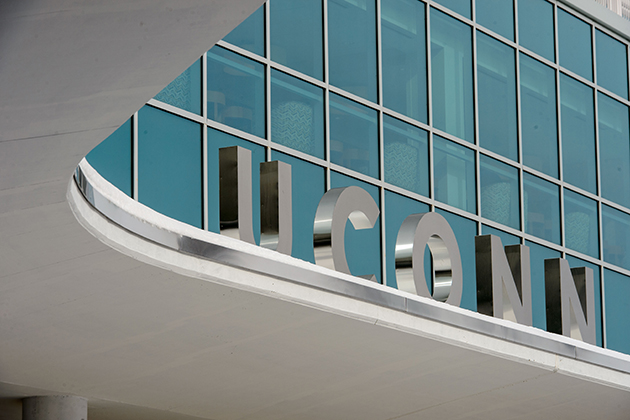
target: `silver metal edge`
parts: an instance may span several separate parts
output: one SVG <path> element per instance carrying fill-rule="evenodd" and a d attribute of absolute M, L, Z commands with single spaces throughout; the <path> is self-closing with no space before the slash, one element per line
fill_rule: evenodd
<path fill-rule="evenodd" d="M 120 227 L 142 238 L 179 252 L 294 283 L 352 298 L 416 316 L 529 347 L 626 373 L 630 373 L 630 360 L 625 360 L 597 352 L 565 342 L 515 329 L 499 324 L 491 317 L 487 320 L 457 312 L 380 290 L 373 286 L 349 282 L 345 280 L 318 272 L 277 262 L 272 262 L 262 257 L 165 230 L 126 212 L 95 189 L 80 167 L 91 165 L 84 159 L 76 169 L 73 178 L 84 199 L 99 213 Z M 112 194 L 119 195 L 121 200 L 134 200 L 112 187 Z"/>

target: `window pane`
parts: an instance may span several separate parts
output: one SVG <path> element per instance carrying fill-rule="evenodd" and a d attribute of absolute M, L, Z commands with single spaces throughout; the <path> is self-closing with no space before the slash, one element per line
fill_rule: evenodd
<path fill-rule="evenodd" d="M 202 150 L 201 133 L 201 126 L 194 122 L 145 105 L 138 113 L 138 199 L 142 203 L 164 215 L 200 228 L 202 227 L 202 187 L 201 154 Z"/>
<path fill-rule="evenodd" d="M 519 180 L 518 169 L 510 166 L 488 157 L 481 155 L 480 162 L 481 192 L 481 216 L 494 221 L 519 230 L 520 225 L 519 196 Z"/>
<path fill-rule="evenodd" d="M 329 75 L 331 84 L 363 98 L 375 102 L 377 101 L 376 62 L 376 23 L 375 0 L 330 0 L 328 4 L 329 66 Z"/>
<path fill-rule="evenodd" d="M 298 0 L 273 0 L 269 2 L 270 8 L 270 27 L 271 59 L 274 61 L 318 79 L 323 80 L 323 61 L 322 6 L 320 1 Z"/>
<path fill-rule="evenodd" d="M 595 258 L 599 258 L 598 221 L 598 214 L 596 202 L 581 195 L 565 189 L 564 194 L 565 230 L 565 246 L 576 251 L 589 255 Z"/>
<path fill-rule="evenodd" d="M 521 53 L 520 58 L 521 77 L 520 81 L 521 87 L 521 104 L 522 134 L 523 164 L 554 177 L 558 177 L 558 155 L 557 134 L 555 70 Z"/>
<path fill-rule="evenodd" d="M 292 240 L 292 256 L 315 264 L 313 246 L 313 227 L 318 204 L 325 191 L 325 179 L 324 168 L 276 151 L 272 151 L 272 160 L 284 161 L 292 166 L 292 208 L 293 238 L 301 238 L 301 240 Z"/>
<path fill-rule="evenodd" d="M 561 73 L 560 82 L 561 118 L 563 168 L 564 181 L 596 194 L 596 158 L 593 90 L 587 86 Z"/>
<path fill-rule="evenodd" d="M 515 68 L 515 56 L 514 49 L 478 31 L 477 36 L 479 131 L 479 144 L 483 147 L 516 161 L 518 160 L 516 95 Z"/>
<path fill-rule="evenodd" d="M 422 122 L 427 122 L 427 93 L 425 23 L 424 3 L 414 0 L 382 0 L 382 44 L 383 100 L 386 107 Z"/>
<path fill-rule="evenodd" d="M 600 155 L 601 195 L 605 198 L 630 208 L 630 142 L 628 112 L 628 107 L 600 93 L 598 97 L 598 120 Z"/>
<path fill-rule="evenodd" d="M 120 127 L 91 151 L 86 157 L 91 166 L 102 176 L 116 187 L 127 195 L 132 196 L 132 122 L 131 118 Z"/>
<path fill-rule="evenodd" d="M 386 208 L 385 212 L 386 224 L 386 245 L 388 252 L 386 252 L 386 269 L 387 273 L 386 280 L 387 285 L 393 287 L 398 288 L 395 272 L 395 249 L 398 232 L 402 224 L 406 217 L 412 214 L 425 213 L 430 210 L 428 205 L 389 191 L 385 191 L 385 204 Z M 425 278 L 430 291 L 433 283 L 429 280 L 432 278 L 431 269 L 431 258 L 427 247 L 425 250 L 425 258 L 424 262 L 425 272 Z"/>
<path fill-rule="evenodd" d="M 561 9 L 558 9 L 558 28 L 559 64 L 587 79 L 592 81 L 592 60 L 591 37 L 591 29 L 590 25 L 577 18 Z"/>
<path fill-rule="evenodd" d="M 261 7 L 227 35 L 223 40 L 244 49 L 261 56 L 265 56 L 264 11 L 264 5 Z"/>
<path fill-rule="evenodd" d="M 472 213 L 476 213 L 475 172 L 475 164 L 474 151 L 438 136 L 434 136 L 434 165 L 435 199 L 442 202 Z"/>
<path fill-rule="evenodd" d="M 431 23 L 431 53 L 433 120 L 434 127 L 471 142 L 474 142 L 474 125 L 471 28 L 464 24 L 432 8 Z"/>
<path fill-rule="evenodd" d="M 526 240 L 526 244 L 530 249 L 531 278 L 532 296 L 532 304 L 533 326 L 545 330 L 547 329 L 546 320 L 546 310 L 544 268 L 544 259 L 561 258 L 561 253 Z"/>
<path fill-rule="evenodd" d="M 551 61 L 555 61 L 554 46 L 554 33 L 553 10 L 553 5 L 545 0 L 527 0 L 518 2 L 519 36 L 519 43 L 523 46 Z"/>
<path fill-rule="evenodd" d="M 596 46 L 597 68 L 597 83 L 601 86 L 622 97 L 628 100 L 628 74 L 627 53 L 625 45 L 600 31 L 596 29 Z"/>
<path fill-rule="evenodd" d="M 560 244 L 560 221 L 559 198 L 559 187 L 549 182 L 526 173 L 524 175 L 524 199 L 525 221 L 525 232 L 554 243 Z"/>
<path fill-rule="evenodd" d="M 355 230 L 352 224 L 347 222 L 345 232 L 345 250 L 349 268 L 352 274 L 356 276 L 371 275 L 375 275 L 379 284 L 381 281 L 381 247 L 380 224 L 381 222 L 380 215 L 373 228 L 359 230 Z M 379 189 L 375 186 L 369 184 L 333 171 L 331 171 L 331 188 L 337 188 L 349 186 L 357 186 L 363 189 L 369 193 L 380 209 L 380 204 Z"/>
<path fill-rule="evenodd" d="M 628 334 L 628 315 L 630 312 L 630 301 L 627 296 L 630 296 L 630 278 L 617 272 L 605 269 L 604 274 L 605 288 L 604 286 L 605 304 L 606 334 L 606 347 L 610 349 L 626 353 L 630 353 L 630 334 Z"/>
<path fill-rule="evenodd" d="M 202 89 L 201 86 L 201 60 L 198 60 L 159 93 L 154 98 L 160 101 L 196 114 L 201 114 Z"/>
<path fill-rule="evenodd" d="M 486 225 L 482 225 L 482 234 L 485 235 L 491 234 L 497 236 L 501 239 L 503 246 L 520 244 L 521 242 L 519 237 L 505 232 L 491 227 Z"/>
<path fill-rule="evenodd" d="M 294 149 L 324 159 L 323 108 L 323 93 L 322 89 L 273 69 L 271 73 L 271 140 Z"/>
<path fill-rule="evenodd" d="M 630 250 L 630 215 L 610 207 L 606 205 L 602 205 L 603 241 L 604 259 L 605 261 L 630 270 L 630 256 L 628 256 L 628 250 Z"/>
<path fill-rule="evenodd" d="M 476 19 L 478 23 L 504 37 L 513 41 L 514 39 L 514 23 L 513 2 L 510 0 L 476 0 Z"/>
<path fill-rule="evenodd" d="M 601 289 L 600 270 L 598 266 L 577 258 L 567 255 L 566 256 L 571 268 L 584 267 L 591 268 L 593 271 L 595 307 L 594 309 L 595 315 L 596 339 L 596 343 L 598 346 L 602 346 L 602 324 L 601 293 Z"/>
<path fill-rule="evenodd" d="M 436 2 L 442 5 L 447 7 L 452 10 L 469 19 L 471 19 L 471 7 L 470 0 L 436 0 Z"/>
<path fill-rule="evenodd" d="M 389 183 L 425 196 L 429 197 L 428 135 L 425 131 L 384 114 L 383 118 L 384 152 L 384 180 Z"/>
<path fill-rule="evenodd" d="M 335 94 L 330 93 L 330 156 L 331 162 L 376 178 L 379 178 L 378 137 L 377 112 L 369 108 Z"/>
<path fill-rule="evenodd" d="M 265 104 L 264 81 L 264 69 L 263 65 L 219 47 L 215 47 L 207 53 L 208 91 L 208 118 L 260 137 L 265 137 Z"/>

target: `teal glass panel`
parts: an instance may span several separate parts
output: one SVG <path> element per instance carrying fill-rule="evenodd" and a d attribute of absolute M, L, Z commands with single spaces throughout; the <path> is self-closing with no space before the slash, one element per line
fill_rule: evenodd
<path fill-rule="evenodd" d="M 597 84 L 622 97 L 628 100 L 628 62 L 626 46 L 620 42 L 597 29 L 595 38 L 596 42 L 597 72 Z"/>
<path fill-rule="evenodd" d="M 520 58 L 521 112 L 523 164 L 553 177 L 558 177 L 558 149 L 555 70 L 521 53 Z"/>
<path fill-rule="evenodd" d="M 396 280 L 395 269 L 395 249 L 398 233 L 403 222 L 409 215 L 429 212 L 430 209 L 428 205 L 420 202 L 389 191 L 385 191 L 385 208 L 386 240 L 386 265 L 387 269 L 386 278 L 386 285 L 391 287 L 398 288 Z M 431 290 L 431 260 L 430 253 L 427 246 L 425 253 L 424 265 L 425 267 L 425 277 L 429 290 Z"/>
<path fill-rule="evenodd" d="M 459 247 L 463 271 L 463 289 L 460 307 L 474 311 L 478 310 L 477 309 L 476 272 L 475 263 L 475 252 L 474 239 L 477 232 L 477 224 L 473 221 L 443 210 L 437 209 L 436 211 L 444 217 L 451 227 L 455 235 Z"/>
<path fill-rule="evenodd" d="M 598 119 L 600 160 L 601 196 L 630 208 L 630 140 L 628 112 L 628 106 L 616 101 L 605 95 L 598 93 Z"/>
<path fill-rule="evenodd" d="M 133 147 L 132 138 L 132 119 L 130 118 L 120 127 L 85 156 L 89 164 L 102 176 L 109 182 L 128 196 L 132 196 L 133 185 L 132 176 L 132 151 Z"/>
<path fill-rule="evenodd" d="M 351 222 L 346 222 L 345 237 L 345 249 L 349 269 L 354 276 L 375 275 L 378 283 L 381 283 L 381 264 L 380 227 L 381 219 L 380 215 L 373 228 L 369 229 L 355 230 Z M 380 208 L 379 189 L 374 186 L 350 177 L 331 171 L 331 188 L 337 188 L 351 186 L 357 186 L 363 189 L 369 193 Z"/>
<path fill-rule="evenodd" d="M 598 266 L 577 258 L 567 255 L 566 258 L 571 268 L 587 267 L 593 270 L 594 292 L 594 296 L 595 306 L 594 310 L 595 314 L 596 339 L 596 343 L 598 346 L 602 346 L 602 318 L 601 295 L 601 287 L 600 270 Z"/>
<path fill-rule="evenodd" d="M 208 176 L 207 180 L 208 196 L 208 230 L 216 233 L 220 233 L 219 172 L 219 149 L 227 147 L 238 146 L 242 147 L 251 151 L 251 156 L 252 166 L 251 170 L 252 176 L 252 200 L 253 230 L 256 243 L 260 243 L 260 163 L 265 161 L 265 148 L 261 146 L 220 131 L 208 128 L 207 141 L 207 154 Z M 297 245 L 293 244 L 294 250 Z"/>
<path fill-rule="evenodd" d="M 208 118 L 260 137 L 265 137 L 265 115 L 264 66 L 244 57 L 219 47 L 215 47 L 207 53 L 207 71 L 208 75 L 207 86 Z"/>
<path fill-rule="evenodd" d="M 291 165 L 292 181 L 292 213 L 293 231 L 292 256 L 315 264 L 313 246 L 313 229 L 315 216 L 319 202 L 325 191 L 325 177 L 324 168 L 276 151 L 272 151 L 272 161 L 278 160 Z"/>
<path fill-rule="evenodd" d="M 201 84 L 201 60 L 198 60 L 185 71 L 158 94 L 155 99 L 168 104 L 196 114 L 201 114 L 202 91 Z"/>
<path fill-rule="evenodd" d="M 475 172 L 475 159 L 473 150 L 467 148 L 445 139 L 438 136 L 434 136 L 433 144 L 434 146 L 434 187 L 435 199 L 439 201 L 472 213 L 476 213 Z"/>
<path fill-rule="evenodd" d="M 630 255 L 627 254 L 630 249 L 630 215 L 613 208 L 606 205 L 602 205 L 603 243 L 603 251 L 604 261 L 617 265 L 626 269 L 630 269 Z"/>
<path fill-rule="evenodd" d="M 482 235 L 487 235 L 489 234 L 497 236 L 501 239 L 503 246 L 513 245 L 517 245 L 521 243 L 520 238 L 514 235 L 510 234 L 498 229 L 496 229 L 486 225 L 482 225 Z"/>
<path fill-rule="evenodd" d="M 568 248 L 599 259 L 598 216 L 597 203 L 590 199 L 566 189 L 564 191 L 564 200 L 565 246 Z"/>
<path fill-rule="evenodd" d="M 383 115 L 384 156 L 384 180 L 394 185 L 425 196 L 429 197 L 429 168 L 428 145 L 428 135 L 426 131 L 386 115 Z"/>
<path fill-rule="evenodd" d="M 555 61 L 554 46 L 554 28 L 553 5 L 545 0 L 527 0 L 518 2 L 519 36 L 519 43 L 523 46 L 547 59 L 551 61 Z"/>
<path fill-rule="evenodd" d="M 606 318 L 606 347 L 610 349 L 630 354 L 630 334 L 628 334 L 628 317 L 630 313 L 630 301 L 627 296 L 630 296 L 630 277 L 618 273 L 611 270 L 605 269 L 604 274 L 605 320 Z"/>
<path fill-rule="evenodd" d="M 544 260 L 548 259 L 561 258 L 561 253 L 526 240 L 526 244 L 530 249 L 531 280 L 532 294 L 532 304 L 533 326 L 545 330 L 547 330 L 546 321 L 545 278 Z"/>
<path fill-rule="evenodd" d="M 564 181 L 590 192 L 596 194 L 596 156 L 595 135 L 594 104 L 593 89 L 561 73 L 560 80 L 561 124 L 562 141 L 563 173 Z"/>
<path fill-rule="evenodd" d="M 383 102 L 384 106 L 419 121 L 427 123 L 427 85 L 426 62 L 425 17 L 425 8 L 424 3 L 414 0 L 381 0 L 382 58 Z"/>
<path fill-rule="evenodd" d="M 271 59 L 276 62 L 320 80 L 323 80 L 323 52 L 322 5 L 321 1 L 301 0 L 273 0 L 269 2 L 270 12 L 270 37 Z"/>
<path fill-rule="evenodd" d="M 478 31 L 477 36 L 478 99 L 479 137 L 480 146 L 516 161 L 518 160 L 517 128 L 517 111 L 515 65 L 515 54 L 514 49 Z"/>
<path fill-rule="evenodd" d="M 481 154 L 480 161 L 481 195 L 481 216 L 488 219 L 516 229 L 520 228 L 519 183 L 519 173 L 518 169 Z"/>
<path fill-rule="evenodd" d="M 591 26 L 585 22 L 568 13 L 561 9 L 558 9 L 558 46 L 559 64 L 573 72 L 589 80 L 593 80 L 592 67 Z"/>
<path fill-rule="evenodd" d="M 554 243 L 560 244 L 560 221 L 559 198 L 559 186 L 524 172 L 524 206 L 525 232 Z"/>
<path fill-rule="evenodd" d="M 331 162 L 375 178 L 379 178 L 378 131 L 377 112 L 374 110 L 335 94 L 330 93 L 330 156 Z"/>
<path fill-rule="evenodd" d="M 265 55 L 265 39 L 264 22 L 265 18 L 264 13 L 264 4 L 228 34 L 223 40 L 258 55 L 263 56 Z"/>
<path fill-rule="evenodd" d="M 324 159 L 324 125 L 323 90 L 320 88 L 273 69 L 271 73 L 271 140 L 294 149 Z"/>
<path fill-rule="evenodd" d="M 470 142 L 474 142 L 474 119 L 471 27 L 432 8 L 431 13 L 431 55 L 433 126 L 441 130 Z"/>
<path fill-rule="evenodd" d="M 329 76 L 331 84 L 373 102 L 377 102 L 376 19 L 376 8 L 374 0 L 328 0 L 328 32 Z"/>
<path fill-rule="evenodd" d="M 202 154 L 202 134 L 200 124 L 145 105 L 138 113 L 138 201 L 162 214 L 185 223 L 201 228 L 203 219 L 202 192 Z"/>
<path fill-rule="evenodd" d="M 513 2 L 510 0 L 476 0 L 476 21 L 483 26 L 508 39 L 514 41 L 514 17 Z"/>
<path fill-rule="evenodd" d="M 471 4 L 470 0 L 435 0 L 435 2 L 440 4 L 465 17 L 472 20 L 471 13 Z"/>

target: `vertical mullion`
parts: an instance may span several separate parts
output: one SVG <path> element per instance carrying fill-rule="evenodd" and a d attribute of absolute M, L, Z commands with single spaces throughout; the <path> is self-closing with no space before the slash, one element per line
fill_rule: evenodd
<path fill-rule="evenodd" d="M 138 160 L 139 162 L 138 153 L 138 112 L 134 112 L 132 120 L 132 128 L 133 156 L 133 189 L 132 194 L 134 200 L 139 201 L 138 180 Z"/>
<path fill-rule="evenodd" d="M 476 23 L 471 27 L 472 33 L 472 46 L 473 96 L 474 133 L 475 155 L 475 178 L 476 210 L 475 214 L 479 215 L 478 219 L 480 224 L 481 211 L 480 160 L 479 122 L 478 89 L 478 71 L 477 48 L 477 34 Z M 472 5 L 471 16 L 475 23 L 476 11 L 476 5 L 474 0 L 473 0 Z M 480 232 L 481 228 L 478 225 L 478 231 Z"/>
<path fill-rule="evenodd" d="M 207 53 L 204 53 L 201 58 L 202 62 L 202 84 L 202 114 L 204 122 L 202 126 L 202 201 L 203 221 L 202 225 L 203 229 L 208 230 L 209 228 L 208 208 L 209 204 L 208 191 L 208 161 L 207 157 L 208 149 L 207 104 Z"/>
<path fill-rule="evenodd" d="M 554 35 L 555 67 L 556 105 L 557 136 L 558 166 L 558 178 L 560 181 L 560 192 L 559 197 L 560 201 L 559 205 L 560 209 L 560 243 L 562 247 L 566 247 L 565 238 L 564 202 L 564 184 L 563 161 L 562 134 L 562 126 L 560 81 L 559 58 L 559 39 L 558 16 L 558 12 L 557 3 L 554 3 L 553 8 Z M 567 255 L 563 249 L 560 254 L 563 258 Z"/>
<path fill-rule="evenodd" d="M 519 221 L 521 233 L 524 233 L 525 229 L 525 212 L 523 174 L 523 149 L 522 126 L 521 88 L 520 75 L 520 54 L 519 47 L 518 0 L 513 0 L 513 6 L 514 38 L 517 46 L 515 50 L 515 77 L 517 109 L 517 142 L 519 181 Z M 523 234 L 521 234 L 520 243 L 525 244 Z"/>
<path fill-rule="evenodd" d="M 429 157 L 429 196 L 431 200 L 430 211 L 434 211 L 435 207 L 433 203 L 435 201 L 434 184 L 434 159 L 433 136 L 432 111 L 433 107 L 432 94 L 432 79 L 431 46 L 430 15 L 431 9 L 429 4 L 425 4 L 425 17 L 426 25 L 425 29 L 426 49 L 426 56 L 427 92 L 428 124 L 430 128 L 428 137 Z"/>
<path fill-rule="evenodd" d="M 385 197 L 383 184 L 385 180 L 384 155 L 383 103 L 382 80 L 382 38 L 381 15 L 381 0 L 376 0 L 376 26 L 377 82 L 377 100 L 379 105 L 378 110 L 378 131 L 379 153 L 379 168 L 381 184 L 379 188 L 380 198 L 380 207 L 381 211 L 380 216 L 381 240 L 381 283 L 386 285 L 386 249 L 385 202 Z"/>
<path fill-rule="evenodd" d="M 271 161 L 271 73 L 270 58 L 271 54 L 270 47 L 271 49 L 270 38 L 270 5 L 268 1 L 264 5 L 264 25 L 265 47 L 265 112 L 265 119 L 266 125 L 265 129 L 267 144 L 265 156 L 267 162 Z"/>
<path fill-rule="evenodd" d="M 330 97 L 329 69 L 328 26 L 328 0 L 322 0 L 323 47 L 324 57 L 323 56 L 325 90 L 324 95 L 324 102 L 325 110 L 324 114 L 325 158 L 326 162 L 325 175 L 325 188 L 327 192 L 331 188 L 330 159 Z"/>

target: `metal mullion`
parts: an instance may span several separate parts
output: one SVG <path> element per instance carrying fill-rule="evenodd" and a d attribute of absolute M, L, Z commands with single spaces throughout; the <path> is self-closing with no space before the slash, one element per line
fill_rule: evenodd
<path fill-rule="evenodd" d="M 265 149 L 266 161 L 269 162 L 272 160 L 271 153 L 271 80 L 271 72 L 270 57 L 271 53 L 270 36 L 270 11 L 269 2 L 265 2 L 264 7 L 264 13 L 265 25 L 264 29 L 265 37 L 265 84 L 265 112 L 265 128 L 267 144 Z"/>
<path fill-rule="evenodd" d="M 489 29 L 483 26 L 478 23 L 475 23 L 475 29 L 503 43 L 512 47 L 513 48 L 517 48 L 517 43 L 496 33 Z"/>
<path fill-rule="evenodd" d="M 154 99 L 150 99 L 146 104 L 169 113 L 183 118 L 197 123 L 202 124 L 206 121 L 204 117 L 186 110 L 177 107 Z"/>
<path fill-rule="evenodd" d="M 242 48 L 233 44 L 231 44 L 223 40 L 216 42 L 215 45 L 219 46 L 238 54 L 255 61 L 263 63 L 266 62 L 266 57 L 256 54 L 248 50 Z"/>
<path fill-rule="evenodd" d="M 601 317 L 602 339 L 602 347 L 607 348 L 607 331 L 606 327 L 607 323 L 606 316 L 606 310 L 605 287 L 605 272 L 604 267 L 600 265 L 599 267 L 600 275 L 600 295 Z"/>
<path fill-rule="evenodd" d="M 267 147 L 268 143 L 266 139 L 261 138 L 254 135 L 215 121 L 210 119 L 207 119 L 205 124 L 209 127 L 217 130 L 240 138 L 262 146 Z"/>
<path fill-rule="evenodd" d="M 379 109 L 380 105 L 377 103 L 373 102 L 361 97 L 329 84 L 328 87 L 331 92 L 350 100 L 351 100 L 369 108 L 374 109 Z"/>
<path fill-rule="evenodd" d="M 518 10 L 518 0 L 513 0 L 513 7 L 514 37 L 516 46 L 515 53 L 515 81 L 516 89 L 517 111 L 517 143 L 519 183 L 519 236 L 521 244 L 524 244 L 525 220 L 525 213 L 527 209 L 525 209 L 524 193 L 523 150 L 522 122 L 521 91 L 520 75 L 521 71 L 520 62 L 519 27 Z"/>
<path fill-rule="evenodd" d="M 478 68 L 477 45 L 477 31 L 474 24 L 471 30 L 472 30 L 472 47 L 473 95 L 474 136 L 475 136 L 473 143 L 477 146 L 475 150 L 475 190 L 476 198 L 475 196 L 476 209 L 475 213 L 480 216 L 481 214 L 481 192 L 480 161 L 480 153 L 479 149 L 480 145 L 479 132 L 479 117 L 478 94 Z M 473 21 L 474 23 L 475 11 L 475 4 L 473 0 L 472 5 L 472 13 Z M 477 230 L 481 230 L 479 226 Z"/>
<path fill-rule="evenodd" d="M 473 26 L 474 22 L 471 20 L 462 15 L 461 15 L 454 11 L 441 4 L 434 2 L 436 1 L 431 1 L 430 4 L 431 7 L 452 17 L 462 22 L 467 24 L 469 26 Z"/>
<path fill-rule="evenodd" d="M 562 134 L 562 117 L 560 84 L 559 47 L 558 13 L 557 7 L 557 3 L 554 3 L 554 41 L 555 59 L 558 65 L 555 67 L 556 81 L 555 79 L 556 95 L 556 110 L 557 132 L 558 174 L 558 178 L 560 181 L 559 193 L 560 229 L 560 243 L 563 247 L 566 246 L 565 237 L 564 199 L 564 190 L 562 186 L 564 180 L 563 161 Z M 562 251 L 562 258 L 566 257 L 564 251 Z"/>
<path fill-rule="evenodd" d="M 331 187 L 330 149 L 331 145 L 330 138 L 330 100 L 329 59 L 328 36 L 328 0 L 322 0 L 322 22 L 323 28 L 322 32 L 323 36 L 323 61 L 324 69 L 323 73 L 325 86 L 324 87 L 324 105 L 325 109 L 324 114 L 325 157 L 327 164 L 325 170 L 325 188 L 327 192 Z"/>
<path fill-rule="evenodd" d="M 138 155 L 138 117 L 138 112 L 134 112 L 132 120 L 132 133 L 133 151 L 132 149 L 133 157 L 133 189 L 132 194 L 134 200 L 139 201 L 138 175 L 138 164 L 139 160 Z"/>
<path fill-rule="evenodd" d="M 378 131 L 379 153 L 379 164 L 380 180 L 384 182 L 385 178 L 384 157 L 383 101 L 382 78 L 382 38 L 381 15 L 381 0 L 376 0 L 376 35 L 377 41 L 376 45 L 377 63 L 377 89 L 378 95 L 377 100 L 379 105 L 378 110 Z M 385 191 L 383 186 L 379 187 L 380 201 L 380 207 L 381 211 L 380 216 L 381 240 L 381 283 L 386 285 L 386 235 L 385 216 L 386 212 L 385 203 Z"/>
<path fill-rule="evenodd" d="M 207 53 L 204 53 L 201 58 L 202 62 L 202 114 L 204 121 L 202 128 L 202 184 L 203 224 L 203 229 L 209 230 L 209 218 L 208 211 L 209 207 L 208 184 L 208 160 L 207 156 L 208 152 L 208 129 L 205 123 L 207 119 Z"/>
<path fill-rule="evenodd" d="M 294 77 L 302 80 L 319 87 L 323 89 L 326 85 L 324 82 L 313 77 L 305 74 L 273 61 L 269 60 L 269 64 L 272 68 L 287 74 Z"/>
<path fill-rule="evenodd" d="M 430 131 L 431 127 L 427 124 L 416 120 L 405 115 L 392 110 L 388 109 L 383 106 L 378 107 L 383 113 L 383 114 L 394 118 L 402 121 L 408 124 L 426 131 Z"/>
<path fill-rule="evenodd" d="M 345 167 L 334 163 L 330 163 L 330 169 L 334 171 L 351 177 L 356 179 L 378 187 L 383 187 L 384 183 L 380 180 L 364 174 Z"/>
<path fill-rule="evenodd" d="M 426 65 L 427 101 L 427 114 L 429 129 L 428 138 L 429 175 L 429 197 L 431 200 L 435 200 L 435 185 L 434 170 L 434 157 L 433 136 L 434 131 L 432 118 L 433 114 L 432 87 L 431 39 L 431 17 L 431 8 L 429 3 L 425 3 L 425 20 L 426 24 L 425 28 L 426 52 Z M 430 210 L 434 211 L 435 208 L 433 204 L 430 204 Z"/>

